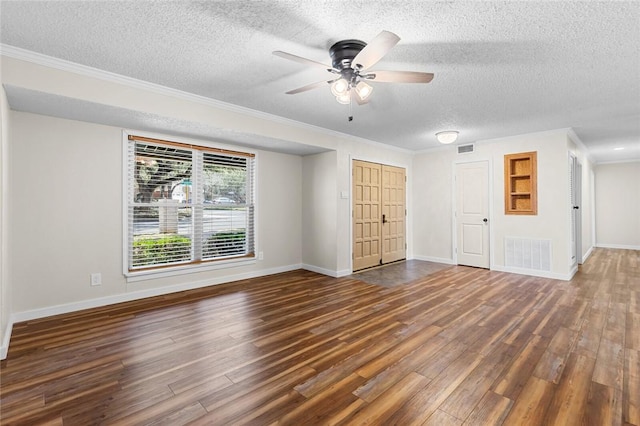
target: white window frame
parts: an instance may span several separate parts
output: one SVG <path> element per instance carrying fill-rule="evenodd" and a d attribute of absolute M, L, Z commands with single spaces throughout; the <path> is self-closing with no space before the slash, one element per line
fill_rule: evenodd
<path fill-rule="evenodd" d="M 123 247 L 122 245 L 123 274 L 128 282 L 133 282 L 166 277 L 225 269 L 255 264 L 257 260 L 257 219 L 258 213 L 257 198 L 257 178 L 258 156 L 256 152 L 249 149 L 232 146 L 220 143 L 214 143 L 186 138 L 173 138 L 169 136 L 137 131 L 123 130 L 122 149 L 123 154 L 122 163 L 122 174 L 123 178 L 122 187 L 123 212 L 122 223 Z M 206 148 L 219 149 L 229 151 L 234 151 L 252 154 L 255 158 L 255 163 L 253 169 L 253 202 L 254 206 L 253 223 L 253 253 L 247 256 L 224 259 L 218 259 L 207 262 L 160 266 L 161 267 L 136 270 L 129 270 L 129 251 L 130 235 L 128 227 L 129 215 L 129 159 L 128 152 L 130 140 L 128 136 L 135 136 L 182 144 L 189 144 Z"/>

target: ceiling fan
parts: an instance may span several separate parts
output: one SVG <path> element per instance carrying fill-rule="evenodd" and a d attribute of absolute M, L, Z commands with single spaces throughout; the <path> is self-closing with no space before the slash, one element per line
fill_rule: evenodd
<path fill-rule="evenodd" d="M 431 73 L 407 71 L 369 71 L 369 69 L 381 59 L 399 42 L 400 38 L 394 33 L 387 31 L 382 31 L 368 44 L 362 41 L 352 39 L 339 41 L 332 45 L 329 51 L 332 62 L 331 66 L 312 60 L 281 51 L 273 51 L 274 55 L 310 66 L 320 67 L 333 74 L 331 79 L 314 83 L 286 92 L 288 94 L 295 94 L 321 87 L 327 84 L 331 84 L 331 90 L 340 104 L 351 104 L 352 96 L 360 106 L 367 102 L 373 89 L 366 81 L 375 82 L 408 83 L 429 83 L 435 76 Z"/>

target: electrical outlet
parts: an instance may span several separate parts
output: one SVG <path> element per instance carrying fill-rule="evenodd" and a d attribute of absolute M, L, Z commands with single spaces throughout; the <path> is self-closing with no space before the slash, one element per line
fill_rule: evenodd
<path fill-rule="evenodd" d="M 260 251 L 258 255 L 258 260 L 262 260 L 264 259 L 264 255 L 262 251 Z"/>
<path fill-rule="evenodd" d="M 102 282 L 101 273 L 91 273 L 90 276 L 90 280 L 91 286 L 98 286 L 102 284 Z"/>

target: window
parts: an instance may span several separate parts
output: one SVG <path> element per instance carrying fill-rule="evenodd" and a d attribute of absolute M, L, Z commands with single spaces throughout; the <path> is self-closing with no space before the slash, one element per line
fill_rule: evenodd
<path fill-rule="evenodd" d="M 172 142 L 129 135 L 126 142 L 127 172 L 126 178 L 127 190 L 127 229 L 126 236 L 128 273 L 184 265 L 198 265 L 220 261 L 254 257 L 254 154 Z"/>

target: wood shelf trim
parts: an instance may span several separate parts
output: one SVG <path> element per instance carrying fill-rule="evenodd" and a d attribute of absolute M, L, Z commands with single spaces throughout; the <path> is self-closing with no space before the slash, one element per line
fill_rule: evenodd
<path fill-rule="evenodd" d="M 529 152 L 508 154 L 504 156 L 504 173 L 505 177 L 504 182 L 505 214 L 510 215 L 537 215 L 537 151 Z"/>

